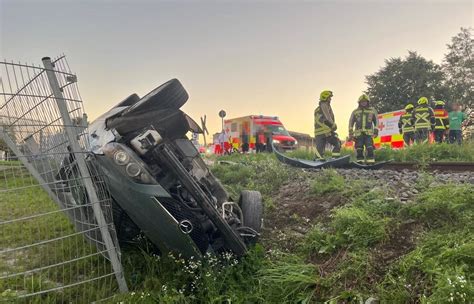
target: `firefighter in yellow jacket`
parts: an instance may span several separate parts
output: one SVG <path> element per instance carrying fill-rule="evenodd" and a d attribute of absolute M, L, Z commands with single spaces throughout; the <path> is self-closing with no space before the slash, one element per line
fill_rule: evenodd
<path fill-rule="evenodd" d="M 414 106 L 411 104 L 407 104 L 405 108 L 405 113 L 401 115 L 398 123 L 399 133 L 403 135 L 403 139 L 406 146 L 410 146 L 415 140 L 415 129 L 414 124 L 415 120 L 413 116 L 413 112 Z"/>
<path fill-rule="evenodd" d="M 340 155 L 341 143 L 336 133 L 335 132 L 337 128 L 335 121 L 334 114 L 331 107 L 331 100 L 333 96 L 333 92 L 328 90 L 320 92 L 319 105 L 314 112 L 314 129 L 315 141 L 317 153 L 317 157 L 322 160 L 325 148 L 328 143 L 333 146 L 332 157 L 339 157 Z"/>
<path fill-rule="evenodd" d="M 358 101 L 359 105 L 357 109 L 352 112 L 349 122 L 349 137 L 355 139 L 355 147 L 357 155 L 357 162 L 364 163 L 364 148 L 366 153 L 366 162 L 369 164 L 375 162 L 374 153 L 374 146 L 373 137 L 378 136 L 378 128 L 377 111 L 372 107 L 370 107 L 369 98 L 365 93 L 359 97 Z"/>
<path fill-rule="evenodd" d="M 446 137 L 449 130 L 449 118 L 447 110 L 445 108 L 445 102 L 443 101 L 436 101 L 435 104 L 434 113 L 435 119 L 434 136 L 436 143 L 440 143 L 444 142 Z"/>
<path fill-rule="evenodd" d="M 428 104 L 428 99 L 425 97 L 421 97 L 418 101 L 418 106 L 414 109 L 413 114 L 415 121 L 415 139 L 417 143 L 427 143 L 429 138 L 430 131 L 433 131 L 435 126 L 435 121 L 434 112 L 432 108 Z"/>

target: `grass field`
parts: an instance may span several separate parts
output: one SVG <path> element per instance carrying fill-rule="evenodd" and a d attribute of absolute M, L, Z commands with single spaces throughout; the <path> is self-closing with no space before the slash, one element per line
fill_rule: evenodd
<path fill-rule="evenodd" d="M 108 303 L 360 303 L 370 297 L 375 297 L 383 303 L 469 303 L 474 297 L 474 191 L 472 184 L 447 184 L 432 188 L 417 184 L 419 192 L 411 203 L 405 203 L 393 198 L 393 188 L 377 187 L 372 179 L 347 179 L 335 170 L 325 170 L 309 172 L 281 165 L 272 154 L 234 155 L 213 159 L 212 171 L 224 184 L 231 195 L 236 198 L 242 189 L 258 190 L 263 194 L 265 206 L 265 226 L 261 240 L 245 257 L 238 259 L 231 255 L 209 256 L 202 260 L 183 261 L 179 256 L 159 256 L 153 253 L 151 245 L 143 238 L 138 245 L 122 248 L 122 257 L 130 293 L 111 298 Z M 428 152 L 421 145 L 419 154 L 444 155 L 441 159 L 450 160 L 465 157 L 447 148 L 447 152 Z M 49 201 L 38 193 L 28 193 L 28 198 L 37 197 L 37 201 Z M 44 302 L 59 303 L 68 298 L 43 298 Z M 88 293 L 101 292 L 97 284 L 86 289 Z M 32 233 L 17 240 L 29 242 L 36 236 Z M 235 164 L 219 164 L 216 160 L 228 160 Z M 472 150 L 470 146 L 462 148 L 465 154 Z M 65 226 L 61 219 L 57 219 L 61 227 Z M 3 233 L 0 237 L 4 238 L 11 233 Z M 57 250 L 68 250 L 66 245 Z M 87 264 L 83 269 L 92 269 Z M 71 275 L 78 273 L 78 268 Z"/>
<path fill-rule="evenodd" d="M 47 194 L 18 162 L 1 162 L 0 167 L 0 222 L 4 222 L 0 227 L 0 277 L 9 276 L 0 280 L 0 301 L 24 303 L 63 303 L 75 298 L 78 303 L 86 303 L 111 295 L 115 285 L 113 276 L 108 276 L 98 280 L 94 279 L 112 272 L 107 261 L 99 254 L 94 246 L 85 240 L 83 236 L 76 233 L 74 227 L 64 213 L 58 211 L 57 205 L 51 200 Z M 92 281 L 79 284 L 73 287 L 29 298 L 21 299 L 23 295 L 35 293 L 50 289 L 60 288 L 67 285 L 88 281 Z M 37 217 L 40 213 L 45 215 Z M 36 243 L 36 246 L 29 246 Z M 14 248 L 23 248 L 18 250 Z"/>

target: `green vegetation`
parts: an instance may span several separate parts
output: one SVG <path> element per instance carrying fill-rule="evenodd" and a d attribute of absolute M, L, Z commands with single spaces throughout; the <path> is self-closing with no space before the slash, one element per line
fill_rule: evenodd
<path fill-rule="evenodd" d="M 320 175 L 315 178 L 311 185 L 311 194 L 318 196 L 323 195 L 328 193 L 337 192 L 343 191 L 345 187 L 345 182 L 344 178 L 340 175 L 333 169 L 326 170 L 322 170 Z"/>
<path fill-rule="evenodd" d="M 292 180 L 310 178 L 308 197 L 322 201 L 335 196 L 345 203 L 335 207 L 325 219 L 316 223 L 303 238 L 295 239 L 296 247 L 289 252 L 264 235 L 263 248 L 259 245 L 246 257 L 234 261 L 235 265 L 225 268 L 213 267 L 207 259 L 188 277 L 180 275 L 188 269 L 179 259 L 170 263 L 178 268 L 156 270 L 154 276 L 149 275 L 134 264 L 133 273 L 143 277 L 131 286 L 138 292 L 122 297 L 141 303 L 224 303 L 321 303 L 359 302 L 371 296 L 377 297 L 384 303 L 404 303 L 409 302 L 438 303 L 452 300 L 453 303 L 466 303 L 473 295 L 473 257 L 472 228 L 474 194 L 472 186 L 458 185 L 448 185 L 422 192 L 413 203 L 407 204 L 391 199 L 387 189 L 374 188 L 370 181 L 347 181 L 334 170 L 322 170 L 319 174 L 309 175 L 280 164 L 270 155 L 232 155 L 217 159 L 232 163 L 213 165 L 213 171 L 234 194 L 244 187 L 263 191 L 265 198 L 272 200 L 273 213 L 278 213 L 281 207 L 277 199 L 278 188 L 283 187 Z M 167 257 L 153 263 L 140 258 L 145 268 L 158 264 L 162 267 L 169 262 Z M 217 284 L 202 279 L 202 273 L 207 273 L 223 284 Z M 211 258 L 214 264 L 225 265 L 226 257 L 221 257 L 216 260 Z M 154 295 L 152 301 L 141 297 L 141 291 Z M 158 280 L 155 287 L 146 286 L 147 280 Z M 167 294 L 159 290 L 159 284 L 166 284 Z M 202 291 L 190 291 L 191 286 L 202 286 Z M 301 221 L 301 217 L 293 216 L 286 221 Z M 266 184 L 261 183 L 254 178 L 262 178 Z M 258 162 L 266 163 L 263 168 Z"/>
<path fill-rule="evenodd" d="M 389 189 L 375 187 L 371 180 L 347 180 L 335 170 L 329 169 L 309 173 L 283 165 L 271 154 L 253 155 L 236 155 L 215 158 L 211 169 L 225 184 L 228 190 L 236 197 L 241 189 L 255 189 L 263 192 L 267 214 L 262 242 L 253 248 L 248 255 L 240 259 L 228 254 L 208 256 L 201 260 L 185 261 L 178 256 L 157 256 L 145 238 L 139 244 L 122 248 L 126 278 L 131 292 L 111 298 L 110 303 L 341 303 L 359 303 L 371 296 L 378 298 L 382 303 L 405 303 L 410 302 L 433 303 L 468 303 L 474 296 L 474 242 L 472 237 L 474 230 L 474 190 L 472 185 L 447 185 L 434 188 L 420 187 L 421 191 L 409 204 L 393 199 Z M 287 216 L 282 201 L 293 191 L 307 190 L 298 197 L 307 200 L 301 205 L 320 204 L 335 201 L 327 213 L 321 212 L 307 220 L 297 215 Z M 308 225 L 308 231 L 296 237 L 285 230 L 276 233 L 274 226 L 284 227 L 295 223 L 299 226 Z M 420 186 L 433 178 L 426 172 L 426 177 L 420 182 Z M 289 244 L 280 242 L 279 237 L 289 240 Z M 88 292 L 96 292 L 92 286 Z M 228 163 L 219 163 L 222 159 Z"/>
<path fill-rule="evenodd" d="M 11 275 L 10 277 L 0 279 L 0 302 L 7 301 L 13 301 L 17 303 L 59 303 L 65 300 L 75 299 L 80 302 L 90 302 L 111 295 L 110 286 L 114 286 L 112 275 L 57 292 L 53 292 L 24 300 L 17 299 L 19 295 L 52 289 L 105 275 L 111 272 L 108 262 L 96 251 L 95 246 L 86 241 L 82 235 L 76 235 L 74 227 L 64 213 L 59 211 L 57 206 L 40 186 L 17 161 L 2 161 L 0 165 L 0 177 L 0 217 L 1 221 L 23 218 L 25 219 L 2 224 L 0 236 L 0 251 L 8 250 L 0 255 L 0 276 Z M 53 265 L 43 270 L 21 275 L 13 274 Z M 31 247 L 27 246 L 43 241 L 47 242 Z M 25 246 L 24 249 L 16 251 L 12 249 Z M 67 260 L 71 261 L 66 264 L 60 264 Z M 46 214 L 40 217 L 34 217 L 39 214 Z M 27 216 L 33 216 L 30 220 Z"/>
<path fill-rule="evenodd" d="M 422 164 L 439 161 L 459 161 L 474 162 L 474 142 L 466 142 L 462 145 L 453 145 L 445 143 L 441 144 L 429 144 L 415 145 L 401 149 L 380 148 L 375 151 L 376 160 L 379 161 L 393 160 L 396 162 L 414 162 Z M 301 149 L 287 153 L 290 157 L 311 160 L 315 158 L 314 152 Z M 356 158 L 353 150 L 343 148 L 341 151 L 341 155 L 350 155 L 353 160 Z M 330 157 L 330 153 L 326 153 L 326 157 Z"/>
<path fill-rule="evenodd" d="M 474 142 L 467 142 L 460 146 L 443 143 L 444 144 L 431 144 L 415 145 L 402 149 L 394 150 L 396 149 L 382 148 L 375 151 L 376 159 L 380 161 L 392 159 L 397 162 L 411 162 L 424 163 L 440 161 L 459 161 L 474 162 Z"/>

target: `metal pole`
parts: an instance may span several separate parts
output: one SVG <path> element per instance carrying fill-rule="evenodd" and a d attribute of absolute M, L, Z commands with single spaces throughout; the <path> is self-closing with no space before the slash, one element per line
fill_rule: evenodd
<path fill-rule="evenodd" d="M 85 189 L 91 202 L 92 208 L 110 259 L 118 284 L 120 292 L 128 292 L 128 288 L 123 273 L 122 265 L 117 252 L 118 244 L 114 245 L 108 226 L 102 211 L 97 194 L 94 188 L 90 174 L 85 161 L 84 154 L 77 140 L 77 133 L 75 132 L 73 124 L 68 111 L 67 105 L 65 101 L 54 70 L 54 66 L 49 56 L 42 59 L 50 85 L 64 124 L 67 137 L 68 137 L 71 150 L 76 159 L 79 171 L 83 179 Z"/>

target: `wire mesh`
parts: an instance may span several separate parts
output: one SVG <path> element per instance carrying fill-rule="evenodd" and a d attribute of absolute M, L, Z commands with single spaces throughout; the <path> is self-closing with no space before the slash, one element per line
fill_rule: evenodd
<path fill-rule="evenodd" d="M 94 156 L 88 153 L 89 144 L 87 138 L 87 117 L 83 111 L 83 105 L 77 85 L 77 78 L 71 71 L 64 55 L 52 61 L 51 69 L 38 66 L 9 62 L 0 62 L 0 201 L 0 301 L 39 301 L 88 303 L 111 296 L 119 289 L 125 289 L 119 257 L 120 252 L 112 218 L 111 201 L 102 171 L 94 165 Z M 57 79 L 58 90 L 54 90 L 51 77 Z M 85 164 L 87 169 L 81 171 L 80 164 Z M 92 180 L 93 190 L 88 186 Z"/>

